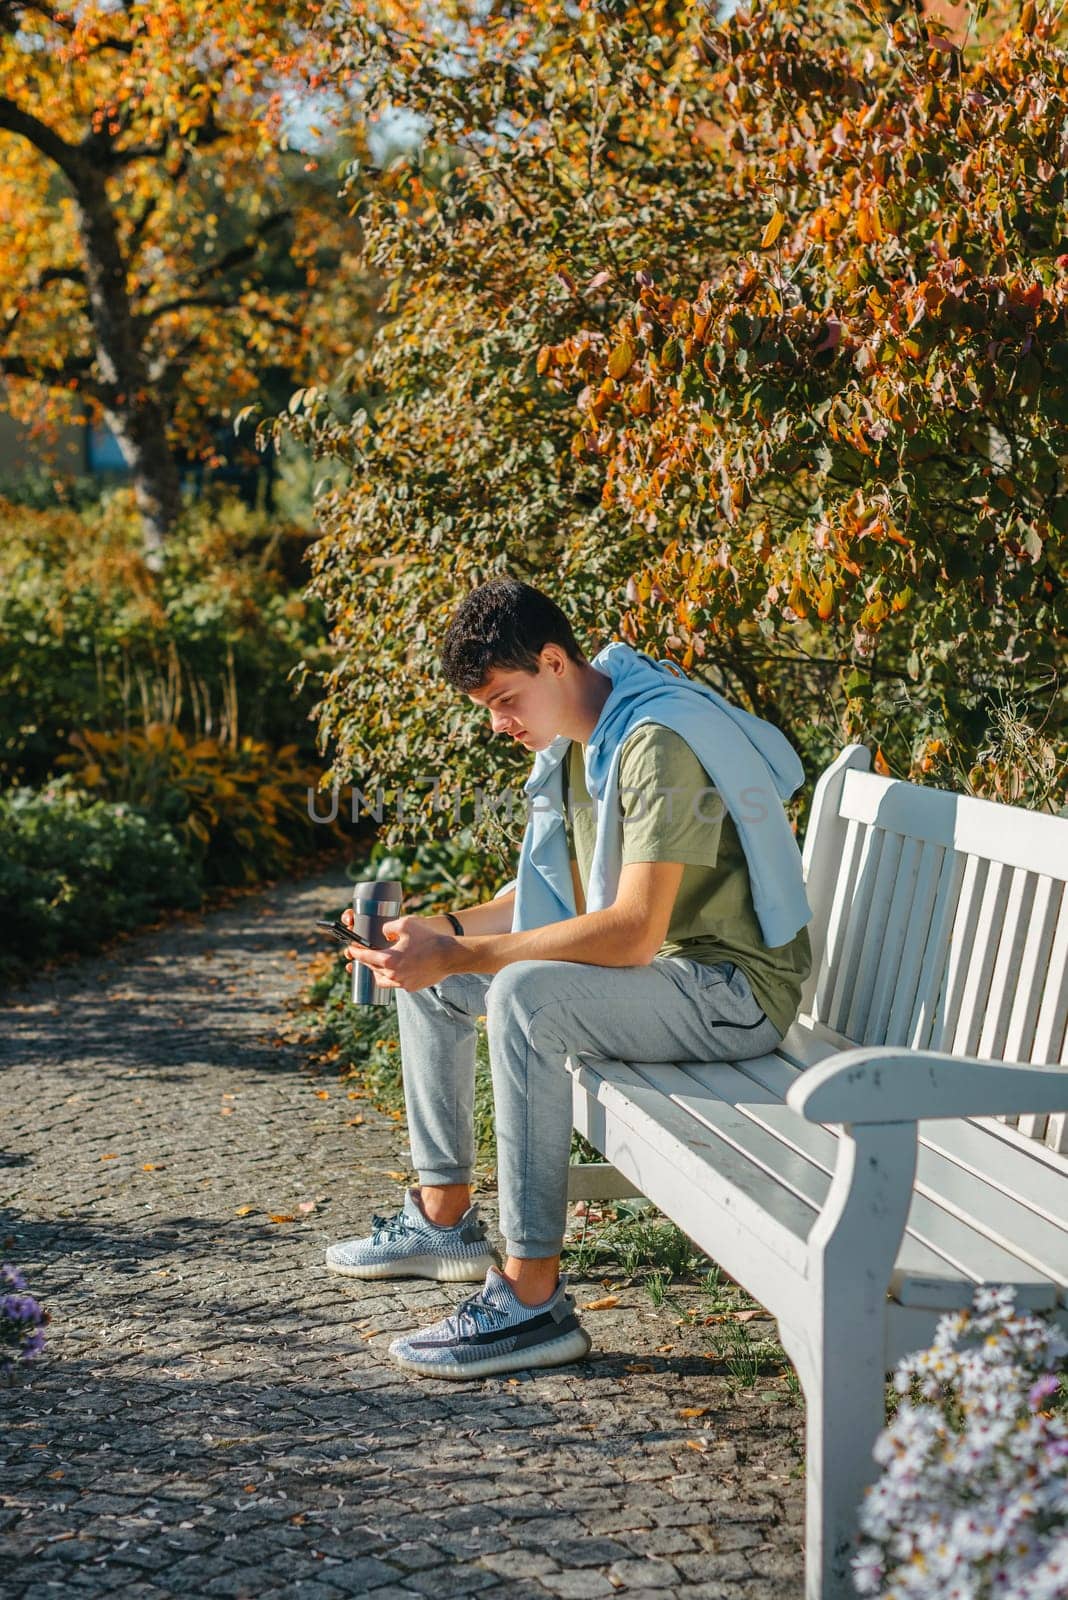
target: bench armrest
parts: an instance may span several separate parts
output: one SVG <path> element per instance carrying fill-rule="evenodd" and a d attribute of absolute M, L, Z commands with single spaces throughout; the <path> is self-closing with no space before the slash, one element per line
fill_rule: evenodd
<path fill-rule="evenodd" d="M 842 1050 L 807 1071 L 789 1088 L 786 1099 L 791 1108 L 813 1123 L 875 1124 L 945 1118 L 1068 1112 L 1068 1066 L 999 1062 L 929 1050 L 911 1050 L 906 1047 L 872 1046 Z"/>

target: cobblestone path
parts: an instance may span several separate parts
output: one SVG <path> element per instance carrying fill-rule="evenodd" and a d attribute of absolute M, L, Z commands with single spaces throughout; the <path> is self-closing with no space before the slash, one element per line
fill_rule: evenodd
<path fill-rule="evenodd" d="M 14 1600 L 72 1596 L 402 1597 L 672 1595 L 791 1600 L 801 1592 L 801 1407 L 784 1396 L 734 1391 L 706 1358 L 700 1336 L 634 1286 L 613 1309 L 584 1315 L 596 1342 L 591 1360 L 553 1373 L 456 1385 L 402 1376 L 385 1354 L 391 1332 L 430 1321 L 456 1302 L 456 1290 L 432 1284 L 358 1285 L 321 1269 L 326 1241 L 364 1230 L 370 1211 L 399 1203 L 406 1137 L 393 1120 L 349 1099 L 332 1068 L 315 1077 L 300 1046 L 278 1038 L 321 941 L 309 930 L 314 913 L 344 900 L 342 874 L 280 885 L 202 918 L 188 917 L 7 994 L 0 1006 L 0 1255 L 20 1266 L 53 1315 L 46 1356 L 0 1394 L 0 1592 Z M 578 1282 L 578 1302 L 605 1295 L 601 1284 Z"/>

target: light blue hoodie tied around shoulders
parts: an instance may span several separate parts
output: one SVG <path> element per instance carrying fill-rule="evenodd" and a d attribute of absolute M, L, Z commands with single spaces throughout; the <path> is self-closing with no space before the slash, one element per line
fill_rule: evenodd
<path fill-rule="evenodd" d="M 690 745 L 734 822 L 748 863 L 753 904 L 767 948 L 787 944 L 813 916 L 804 887 L 801 856 L 782 804 L 805 780 L 800 758 L 781 731 L 665 662 L 656 660 L 619 640 L 603 648 L 590 664 L 612 679 L 612 688 L 586 746 L 585 778 L 595 809 L 596 833 L 586 898 L 587 911 L 603 910 L 614 902 L 622 862 L 622 815 L 619 803 L 619 760 L 626 736 L 643 724 L 656 723 L 673 729 Z M 531 774 L 523 787 L 529 809 L 516 879 L 497 893 L 516 887 L 512 932 L 523 931 L 576 916 L 563 807 L 563 762 L 572 741 L 561 734 L 535 756 Z"/>

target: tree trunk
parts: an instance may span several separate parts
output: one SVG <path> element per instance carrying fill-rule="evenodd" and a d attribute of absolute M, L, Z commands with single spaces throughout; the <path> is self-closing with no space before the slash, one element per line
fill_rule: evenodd
<path fill-rule="evenodd" d="M 130 306 L 125 263 L 103 174 L 86 165 L 78 173 L 74 186 L 104 413 L 132 474 L 138 507 L 142 518 L 145 560 L 154 571 L 161 567 L 166 538 L 180 511 L 180 482 L 176 462 L 167 438 L 166 415 L 150 380 L 138 324 Z"/>

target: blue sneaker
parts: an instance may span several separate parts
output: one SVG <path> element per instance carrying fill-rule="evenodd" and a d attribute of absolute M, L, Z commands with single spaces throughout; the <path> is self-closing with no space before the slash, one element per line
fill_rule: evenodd
<path fill-rule="evenodd" d="M 486 1223 L 480 1219 L 478 1204 L 474 1202 L 455 1226 L 436 1226 L 425 1216 L 414 1189 L 408 1189 L 402 1210 L 392 1217 L 373 1216 L 371 1235 L 334 1244 L 326 1250 L 326 1266 L 332 1271 L 363 1279 L 384 1279 L 402 1277 L 421 1277 L 444 1281 L 482 1281 L 488 1268 L 499 1260 L 497 1252 L 486 1240 Z"/>
<path fill-rule="evenodd" d="M 541 1305 L 529 1307 L 521 1302 L 497 1267 L 489 1267 L 482 1291 L 461 1303 L 456 1312 L 424 1330 L 396 1338 L 389 1347 L 389 1354 L 400 1366 L 424 1376 L 466 1381 L 500 1373 L 559 1365 L 582 1359 L 591 1349 L 591 1339 L 578 1323 L 572 1297 L 566 1293 L 566 1277 L 561 1277 L 553 1296 Z"/>

